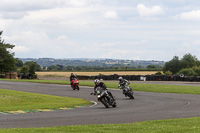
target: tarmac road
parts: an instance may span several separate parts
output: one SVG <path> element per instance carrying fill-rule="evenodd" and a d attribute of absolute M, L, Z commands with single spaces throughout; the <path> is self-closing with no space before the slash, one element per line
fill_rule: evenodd
<path fill-rule="evenodd" d="M 120 90 L 111 90 L 117 101 L 117 108 L 105 108 L 102 104 L 97 101 L 95 96 L 91 96 L 90 93 L 94 91 L 92 87 L 80 87 L 80 91 L 73 91 L 70 87 L 65 85 L 45 84 L 34 83 L 18 82 L 0 81 L 0 88 L 21 91 L 30 92 L 60 96 L 74 97 L 81 98 L 97 102 L 97 104 L 92 106 L 82 107 L 69 110 L 63 110 L 47 112 L 30 113 L 22 114 L 4 114 L 0 115 L 0 128 L 9 128 L 42 127 L 60 126 L 75 125 L 100 124 L 107 124 L 128 123 L 144 121 L 152 120 L 167 119 L 182 118 L 195 117 L 200 116 L 200 95 L 184 94 L 155 93 L 151 92 L 135 92 L 135 100 L 131 100 L 123 95 Z"/>

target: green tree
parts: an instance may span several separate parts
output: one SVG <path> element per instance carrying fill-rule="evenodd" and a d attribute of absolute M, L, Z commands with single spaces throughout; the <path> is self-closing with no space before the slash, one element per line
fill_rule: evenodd
<path fill-rule="evenodd" d="M 181 60 L 181 65 L 183 69 L 186 68 L 191 68 L 195 66 L 199 66 L 200 65 L 200 61 L 194 56 L 193 56 L 189 53 L 190 54 L 185 54 Z"/>
<path fill-rule="evenodd" d="M 163 68 L 163 70 L 164 74 L 167 70 L 168 71 L 172 72 L 172 74 L 175 74 L 181 70 L 181 61 L 180 61 L 178 56 L 174 56 L 173 59 L 168 62 L 166 62 Z"/>
<path fill-rule="evenodd" d="M 13 49 L 14 45 L 9 44 L 4 42 L 5 41 L 1 39 L 1 34 L 2 36 L 3 31 L 0 31 L 0 73 L 4 72 L 15 71 L 16 69 L 16 61 L 14 57 L 13 58 L 14 54 L 15 53 L 10 52 L 11 49 Z"/>
<path fill-rule="evenodd" d="M 29 72 L 29 67 L 26 65 L 25 65 L 21 68 L 20 73 L 24 73 L 25 74 Z"/>
<path fill-rule="evenodd" d="M 29 65 L 29 73 L 34 74 L 35 74 L 36 69 L 37 65 L 37 63 L 33 62 L 30 64 Z"/>
<path fill-rule="evenodd" d="M 17 58 L 16 59 L 16 66 L 19 67 L 23 67 L 23 61 Z"/>
<path fill-rule="evenodd" d="M 36 71 L 40 71 L 41 69 L 40 65 L 33 61 L 28 61 L 23 64 L 26 65 L 29 67 L 29 70 L 32 65 L 32 69 L 31 67 L 32 70 L 34 65 L 35 72 Z M 34 73 L 33 72 L 33 74 L 34 74 Z"/>

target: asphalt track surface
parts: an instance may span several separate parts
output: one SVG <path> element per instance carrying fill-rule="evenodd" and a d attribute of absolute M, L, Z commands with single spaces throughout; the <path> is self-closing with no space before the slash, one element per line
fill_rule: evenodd
<path fill-rule="evenodd" d="M 166 119 L 198 117 L 200 116 L 200 95 L 184 94 L 155 93 L 151 92 L 135 92 L 135 100 L 132 100 L 124 96 L 120 90 L 111 90 L 117 101 L 117 108 L 106 108 L 99 102 L 97 100 L 95 96 L 89 94 L 94 91 L 92 87 L 80 87 L 80 91 L 74 91 L 68 86 L 64 85 L 46 84 L 34 83 L 18 82 L 0 81 L 0 88 L 5 89 L 36 93 L 53 95 L 65 97 L 71 97 L 82 98 L 88 100 L 97 102 L 97 105 L 83 107 L 67 110 L 62 110 L 47 112 L 43 112 L 20 114 L 6 114 L 0 115 L 0 128 L 14 128 L 37 127 L 47 127 L 58 126 L 77 125 L 100 124 L 109 124 L 128 123 L 144 121 Z"/>

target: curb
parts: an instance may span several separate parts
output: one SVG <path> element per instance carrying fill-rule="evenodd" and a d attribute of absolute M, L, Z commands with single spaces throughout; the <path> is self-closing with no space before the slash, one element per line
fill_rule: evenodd
<path fill-rule="evenodd" d="M 10 111 L 4 111 L 0 112 L 0 115 L 11 114 L 20 114 L 29 113 L 44 112 L 50 111 L 65 110 L 73 109 L 86 106 L 88 105 L 78 105 L 76 106 L 70 107 L 66 107 L 51 109 L 38 109 L 28 110 L 24 110 Z"/>

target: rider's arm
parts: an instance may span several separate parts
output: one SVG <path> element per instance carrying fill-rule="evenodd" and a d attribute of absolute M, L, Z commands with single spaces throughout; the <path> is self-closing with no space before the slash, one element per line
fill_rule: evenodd
<path fill-rule="evenodd" d="M 127 79 L 126 82 L 127 84 L 131 84 L 130 83 Z"/>
<path fill-rule="evenodd" d="M 94 91 L 94 95 L 96 95 L 96 88 L 97 86 L 95 84 Z"/>
<path fill-rule="evenodd" d="M 102 82 L 102 87 L 105 91 L 107 88 L 107 86 L 103 83 Z"/>

